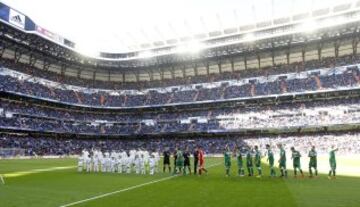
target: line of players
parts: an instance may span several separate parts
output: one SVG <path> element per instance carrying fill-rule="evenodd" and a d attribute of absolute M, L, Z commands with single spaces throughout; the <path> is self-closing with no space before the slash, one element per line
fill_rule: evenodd
<path fill-rule="evenodd" d="M 153 175 L 158 172 L 160 157 L 159 153 L 155 152 L 149 153 L 148 151 L 136 150 L 130 150 L 129 153 L 123 151 L 121 152 L 112 151 L 111 153 L 107 152 L 103 153 L 99 150 L 92 150 L 91 153 L 86 150 L 83 150 L 82 155 L 78 159 L 78 171 L 81 172 L 85 171 L 86 172 L 120 173 L 124 173 L 131 174 L 129 173 L 144 174 L 148 174 Z"/>
<path fill-rule="evenodd" d="M 91 154 L 88 151 L 84 150 L 78 161 L 78 171 L 95 172 L 129 173 L 146 174 L 148 168 L 150 176 L 157 173 L 159 168 L 160 156 L 158 152 L 149 153 L 148 151 L 134 150 L 129 150 L 129 155 L 125 152 L 107 152 L 103 153 L 98 150 L 93 150 Z M 236 158 L 239 176 L 245 176 L 244 162 L 247 169 L 248 176 L 254 176 L 254 164 L 258 173 L 257 177 L 263 176 L 261 164 L 262 155 L 257 145 L 254 149 L 248 148 L 237 148 L 231 151 L 229 146 L 225 146 L 224 160 L 226 176 L 230 176 L 231 160 L 232 155 Z M 190 158 L 191 154 L 187 147 L 184 152 L 177 147 L 173 155 L 174 159 L 174 171 L 171 171 L 170 160 L 171 153 L 168 149 L 163 152 L 163 173 L 168 167 L 168 172 L 187 174 L 187 170 L 191 174 Z M 200 146 L 195 149 L 193 154 L 194 158 L 194 174 L 199 173 L 200 176 L 203 172 L 207 173 L 205 166 L 204 151 Z M 317 153 L 314 145 L 308 153 L 309 161 L 309 172 L 311 177 L 318 175 L 317 164 Z M 286 151 L 282 145 L 278 143 L 279 153 L 279 161 L 280 177 L 288 177 L 286 165 Z M 304 176 L 301 166 L 301 156 L 300 152 L 291 147 L 292 158 L 293 162 L 294 176 L 297 177 L 298 170 L 303 178 Z M 270 145 L 266 145 L 266 154 L 268 163 L 270 167 L 270 177 L 276 177 L 275 164 L 275 157 Z M 332 146 L 329 155 L 330 170 L 328 175 L 328 179 L 335 178 L 336 174 L 336 162 L 335 153 L 338 149 Z"/>
<path fill-rule="evenodd" d="M 257 170 L 257 177 L 263 176 L 261 164 L 262 155 L 258 147 L 259 146 L 254 146 L 254 149 L 249 148 L 247 149 L 242 149 L 236 148 L 233 154 L 236 158 L 238 169 L 238 176 L 245 176 L 245 171 L 243 166 L 244 160 L 247 170 L 248 176 L 254 176 L 254 164 Z M 293 162 L 294 177 L 297 177 L 298 170 L 303 178 L 304 176 L 301 166 L 301 153 L 291 146 L 291 158 Z M 315 147 L 313 145 L 308 153 L 309 161 L 309 176 L 312 177 L 314 176 L 313 169 L 315 172 L 315 176 L 318 176 L 317 163 L 317 153 Z M 284 148 L 281 144 L 278 144 L 279 152 L 280 152 L 278 161 L 279 165 L 280 173 L 280 177 L 287 177 L 288 174 L 286 166 L 286 152 Z M 338 149 L 332 146 L 329 153 L 329 158 L 330 170 L 328 176 L 329 179 L 334 179 L 336 175 L 336 162 L 335 153 Z M 275 165 L 275 161 L 274 154 L 272 150 L 270 145 L 266 145 L 266 149 L 267 151 L 266 155 L 268 163 L 270 167 L 270 177 L 276 177 Z M 227 145 L 224 152 L 224 160 L 225 166 L 226 176 L 230 176 L 231 160 L 232 152 Z"/>

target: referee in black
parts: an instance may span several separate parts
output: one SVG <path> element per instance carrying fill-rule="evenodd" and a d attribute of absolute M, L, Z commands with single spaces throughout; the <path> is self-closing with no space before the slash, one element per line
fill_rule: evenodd
<path fill-rule="evenodd" d="M 198 160 L 198 156 L 199 150 L 198 152 L 198 147 L 196 147 L 194 153 L 193 151 L 194 161 L 194 174 L 197 174 Z"/>
<path fill-rule="evenodd" d="M 167 166 L 170 174 L 171 171 L 170 160 L 170 152 L 168 148 L 163 152 L 163 170 L 164 174 Z"/>
<path fill-rule="evenodd" d="M 183 151 L 184 163 L 184 174 L 186 174 L 186 171 L 189 170 L 189 174 L 191 174 L 190 158 L 191 152 L 190 154 L 189 150 L 187 146 L 184 152 Z"/>

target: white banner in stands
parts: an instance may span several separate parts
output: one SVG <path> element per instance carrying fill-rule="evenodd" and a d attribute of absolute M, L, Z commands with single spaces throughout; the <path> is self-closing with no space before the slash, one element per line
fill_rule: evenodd
<path fill-rule="evenodd" d="M 64 44 L 64 38 L 61 36 L 46 29 L 42 27 L 37 25 L 36 27 L 36 31 L 40 34 L 55 41 L 56 42 L 62 44 Z"/>
<path fill-rule="evenodd" d="M 11 23 L 11 24 L 21 28 L 24 29 L 25 29 L 25 15 L 22 14 L 10 8 L 9 15 L 9 23 Z"/>
<path fill-rule="evenodd" d="M 191 120 L 189 119 L 181 119 L 180 122 L 182 124 L 190 124 L 191 122 Z"/>

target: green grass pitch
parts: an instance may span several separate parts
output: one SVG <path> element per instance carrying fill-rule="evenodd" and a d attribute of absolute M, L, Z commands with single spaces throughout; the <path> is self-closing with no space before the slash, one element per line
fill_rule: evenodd
<path fill-rule="evenodd" d="M 290 177 L 286 179 L 268 177 L 268 168 L 264 166 L 264 177 L 260 178 L 250 177 L 236 177 L 236 163 L 234 162 L 232 168 L 232 176 L 224 177 L 223 158 L 207 158 L 207 166 L 213 165 L 209 170 L 208 175 L 199 177 L 191 175 L 185 176 L 180 176 L 169 179 L 164 178 L 171 175 L 160 173 L 154 176 L 129 175 L 125 174 L 77 173 L 76 168 L 51 170 L 56 167 L 64 167 L 75 166 L 77 161 L 73 159 L 44 159 L 22 160 L 0 160 L 0 173 L 5 175 L 6 185 L 0 185 L 0 207 L 57 207 L 112 192 L 163 179 L 159 182 L 153 183 L 74 205 L 76 207 L 107 207 L 124 206 L 128 207 L 135 206 L 158 207 L 162 206 L 171 207 L 187 206 L 191 207 L 218 206 L 244 206 L 248 207 L 257 206 L 284 206 L 333 207 L 337 206 L 348 207 L 360 206 L 360 177 L 346 177 L 340 176 L 335 180 L 328 180 L 325 174 L 316 179 L 294 179 L 290 170 Z M 46 169 L 50 170 L 32 173 L 35 169 Z"/>

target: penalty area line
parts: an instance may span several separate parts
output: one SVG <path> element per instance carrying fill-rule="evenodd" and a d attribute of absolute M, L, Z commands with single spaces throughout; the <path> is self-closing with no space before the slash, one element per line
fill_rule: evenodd
<path fill-rule="evenodd" d="M 128 191 L 139 188 L 149 185 L 172 179 L 177 177 L 180 175 L 174 175 L 167 177 L 152 181 L 136 185 L 126 188 L 111 192 L 103 194 L 85 199 L 70 203 L 58 206 L 61 207 L 68 207 L 73 206 L 87 202 L 99 199 L 110 196 L 116 194 Z M 209 168 L 217 166 L 221 164 L 222 163 L 216 163 L 211 165 L 210 165 L 206 168 Z"/>

